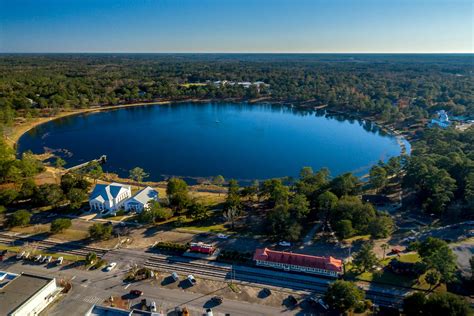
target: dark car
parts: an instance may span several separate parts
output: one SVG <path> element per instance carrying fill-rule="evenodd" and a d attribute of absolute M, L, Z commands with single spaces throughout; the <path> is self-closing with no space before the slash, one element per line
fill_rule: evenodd
<path fill-rule="evenodd" d="M 289 295 L 287 299 L 289 304 L 292 305 L 297 305 L 298 301 L 297 300 L 294 296 L 290 295 Z"/>
<path fill-rule="evenodd" d="M 131 290 L 130 293 L 130 295 L 135 296 L 139 296 L 143 295 L 143 292 L 140 290 L 134 289 L 136 290 Z"/>
<path fill-rule="evenodd" d="M 219 296 L 215 296 L 210 300 L 216 304 L 222 304 L 223 300 L 223 297 Z"/>
<path fill-rule="evenodd" d="M 272 293 L 270 289 L 266 288 L 265 287 L 262 291 L 266 296 L 270 296 Z"/>

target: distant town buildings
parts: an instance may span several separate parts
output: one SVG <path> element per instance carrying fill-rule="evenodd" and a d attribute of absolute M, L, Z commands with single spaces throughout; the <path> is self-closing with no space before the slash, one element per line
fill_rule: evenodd
<path fill-rule="evenodd" d="M 89 197 L 89 203 L 91 211 L 97 211 L 104 215 L 115 212 L 121 209 L 132 212 L 140 213 L 145 210 L 149 209 L 150 203 L 153 201 L 158 201 L 159 193 L 149 186 L 139 191 L 132 197 L 130 185 L 116 183 L 112 183 L 110 184 L 97 184 Z"/>
<path fill-rule="evenodd" d="M 61 292 L 62 288 L 57 286 L 55 278 L 43 277 L 25 273 L 18 274 L 0 271 L 0 315 L 17 316 L 28 316 L 39 315 Z"/>
<path fill-rule="evenodd" d="M 219 81 L 214 81 L 213 84 L 218 87 L 224 86 L 227 85 L 232 86 L 236 85 L 241 86 L 245 88 L 249 88 L 252 86 L 258 87 L 256 88 L 259 89 L 263 87 L 269 88 L 270 86 L 271 85 L 264 83 L 266 82 L 260 81 L 251 82 L 245 81 L 239 82 L 223 80 L 217 80 Z"/>
<path fill-rule="evenodd" d="M 333 277 L 337 277 L 343 273 L 343 264 L 342 260 L 331 257 L 322 257 L 296 253 L 271 250 L 267 248 L 257 249 L 256 250 L 253 258 L 257 266 L 269 267 L 289 271 L 304 272 L 313 274 L 324 275 Z"/>

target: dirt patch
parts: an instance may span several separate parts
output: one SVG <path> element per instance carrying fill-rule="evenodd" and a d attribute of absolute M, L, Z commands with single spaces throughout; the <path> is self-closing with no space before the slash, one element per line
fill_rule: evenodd
<path fill-rule="evenodd" d="M 209 280 L 207 279 L 196 278 L 197 282 L 195 285 L 191 286 L 187 280 L 174 282 L 170 278 L 169 274 L 160 272 L 156 274 L 156 280 L 152 281 L 154 285 L 169 289 L 179 289 L 195 293 L 199 293 L 205 295 L 220 296 L 226 299 L 234 300 L 277 307 L 285 305 L 288 295 L 292 295 L 299 301 L 304 300 L 304 295 L 292 292 L 288 292 L 276 290 L 272 290 L 270 295 L 265 294 L 262 288 L 244 285 L 235 284 L 231 286 L 226 282 Z M 212 305 L 212 302 L 207 302 L 211 305 Z"/>

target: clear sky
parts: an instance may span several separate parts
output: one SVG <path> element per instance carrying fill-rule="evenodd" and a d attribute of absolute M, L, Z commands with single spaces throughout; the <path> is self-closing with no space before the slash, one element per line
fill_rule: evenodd
<path fill-rule="evenodd" d="M 0 0 L 0 52 L 470 52 L 474 52 L 474 1 L 470 0 Z"/>

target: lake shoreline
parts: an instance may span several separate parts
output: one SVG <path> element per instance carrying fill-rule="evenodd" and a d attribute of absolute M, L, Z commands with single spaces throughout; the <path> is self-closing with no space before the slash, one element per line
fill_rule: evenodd
<path fill-rule="evenodd" d="M 159 100 L 147 102 L 140 102 L 132 103 L 90 107 L 91 108 L 78 109 L 67 111 L 62 111 L 57 114 L 52 116 L 35 118 L 12 127 L 9 133 L 4 133 L 4 139 L 9 146 L 16 150 L 19 139 L 25 134 L 36 127 L 46 123 L 66 117 L 90 113 L 94 113 L 132 107 L 155 105 L 176 104 L 191 102 L 197 103 L 216 102 L 246 102 L 250 104 L 269 103 L 292 107 L 300 109 L 317 110 L 325 110 L 330 114 L 337 114 L 351 118 L 369 121 L 377 125 L 380 129 L 396 138 L 401 150 L 400 155 L 405 155 L 410 154 L 404 141 L 411 145 L 409 141 L 413 140 L 412 135 L 405 132 L 386 125 L 381 122 L 376 120 L 372 117 L 365 117 L 362 115 L 331 109 L 327 109 L 327 105 L 319 106 L 314 106 L 309 102 L 304 102 L 300 103 L 281 100 L 274 100 L 270 98 L 261 98 L 245 100 L 238 98 L 229 98 L 225 99 L 193 99 L 171 100 Z"/>

